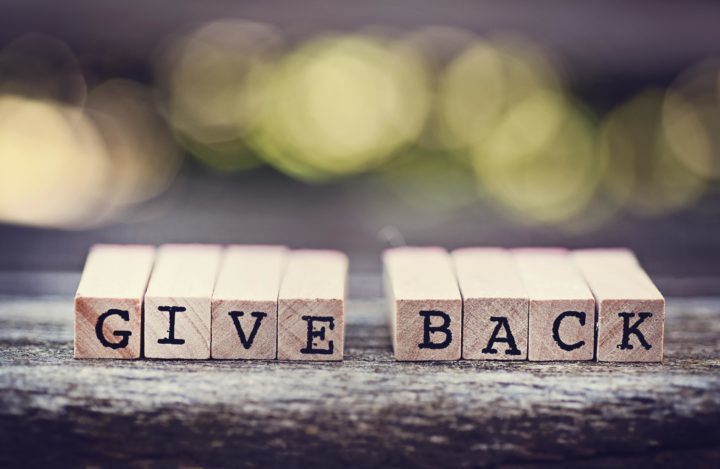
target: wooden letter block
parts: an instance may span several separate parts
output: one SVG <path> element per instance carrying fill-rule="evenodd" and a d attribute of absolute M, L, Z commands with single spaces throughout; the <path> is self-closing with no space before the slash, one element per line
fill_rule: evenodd
<path fill-rule="evenodd" d="M 450 256 L 444 249 L 435 247 L 404 247 L 386 250 L 383 255 L 385 287 L 389 303 L 389 313 L 393 347 L 396 359 L 402 361 L 455 360 L 461 358 L 462 328 L 462 302 Z"/>
<path fill-rule="evenodd" d="M 585 278 L 596 299 L 598 318 L 596 355 L 598 361 L 617 362 L 662 362 L 665 310 L 665 302 L 663 297 L 645 272 L 640 266 L 632 252 L 621 249 L 576 250 L 571 256 Z"/>
<path fill-rule="evenodd" d="M 466 359 L 507 360 L 527 360 L 528 328 L 528 295 L 513 257 L 507 250 L 495 248 L 467 248 L 454 251 L 452 256 L 463 300 L 463 338 L 462 357 Z"/>
<path fill-rule="evenodd" d="M 592 360 L 594 356 L 595 335 L 595 304 L 593 296 L 584 280 L 565 250 L 553 249 L 520 249 L 513 252 L 529 296 L 529 328 L 528 359 L 532 361 L 578 360 Z"/>
<path fill-rule="evenodd" d="M 221 359 L 275 359 L 277 355 L 277 310 L 279 289 L 287 251 L 283 246 L 230 246 L 225 251 L 221 267 L 214 290 L 212 304 L 212 329 L 211 351 L 212 358 Z"/>
<path fill-rule="evenodd" d="M 75 329 L 74 352 L 75 358 L 120 358 L 124 359 L 139 358 L 141 351 L 141 322 L 143 298 L 153 264 L 155 249 L 150 246 L 97 245 L 92 248 L 88 256 L 75 299 Z"/>
<path fill-rule="evenodd" d="M 335 251 L 307 250 L 298 250 L 290 253 L 281 285 L 278 301 L 278 360 L 342 360 L 344 351 L 345 320 L 344 316 L 348 263 L 347 257 L 342 253 Z"/>
<path fill-rule="evenodd" d="M 210 357 L 211 326 L 211 302 L 214 286 L 220 263 L 222 250 L 219 246 L 197 245 L 164 245 L 159 248 L 155 264 L 145 297 L 144 334 L 144 353 L 147 358 L 159 358 L 206 359 Z"/>

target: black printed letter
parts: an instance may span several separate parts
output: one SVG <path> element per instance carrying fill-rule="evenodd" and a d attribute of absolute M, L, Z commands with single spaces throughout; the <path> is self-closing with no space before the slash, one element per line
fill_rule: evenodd
<path fill-rule="evenodd" d="M 419 313 L 424 319 L 424 329 L 423 342 L 417 346 L 421 349 L 442 349 L 448 347 L 452 340 L 452 334 L 449 328 L 451 320 L 449 315 L 440 311 L 420 311 Z M 445 337 L 443 341 L 439 343 L 431 342 L 431 333 L 444 333 Z M 443 323 L 438 326 L 431 326 L 431 317 L 437 317 L 442 319 Z"/>
<path fill-rule="evenodd" d="M 113 349 L 126 348 L 129 342 L 129 337 L 133 334 L 129 331 L 114 331 L 112 335 L 121 339 L 117 342 L 109 342 L 105 337 L 103 333 L 103 326 L 106 319 L 113 315 L 118 315 L 125 321 L 129 321 L 129 314 L 128 310 L 110 309 L 99 316 L 96 325 L 96 334 L 98 339 L 103 346 Z"/>
<path fill-rule="evenodd" d="M 329 316 L 302 316 L 301 319 L 307 322 L 307 346 L 299 351 L 303 354 L 313 354 L 330 355 L 334 353 L 334 343 L 332 340 L 328 341 L 328 349 L 317 349 L 317 344 L 313 342 L 313 338 L 318 338 L 323 341 L 325 340 L 325 333 L 326 329 L 324 326 L 315 331 L 314 326 L 314 322 L 326 322 L 330 330 L 334 330 L 334 318 Z"/>
<path fill-rule="evenodd" d="M 635 334 L 640 342 L 641 346 L 647 350 L 651 349 L 652 347 L 645 339 L 643 334 L 638 328 L 641 323 L 647 318 L 652 317 L 652 313 L 646 312 L 642 312 L 638 313 L 639 318 L 631 327 L 629 323 L 630 318 L 634 317 L 636 313 L 622 312 L 617 315 L 623 318 L 623 334 L 621 343 L 617 345 L 617 349 L 625 350 L 634 349 L 633 345 L 629 343 L 630 334 Z"/>
<path fill-rule="evenodd" d="M 252 317 L 256 318 L 252 329 L 248 338 L 246 338 L 239 319 L 240 317 L 244 316 L 244 312 L 238 311 L 230 311 L 228 314 L 230 315 L 237 331 L 242 345 L 247 351 L 252 345 L 255 337 L 257 333 L 263 318 L 267 316 L 267 314 L 263 312 L 255 312 L 251 313 Z"/>
<path fill-rule="evenodd" d="M 586 316 L 585 312 L 569 311 L 565 311 L 556 318 L 553 325 L 553 338 L 560 348 L 566 351 L 571 351 L 582 347 L 585 343 L 585 341 L 580 341 L 574 344 L 568 344 L 563 341 L 562 340 L 559 335 L 559 330 L 562 320 L 568 317 L 577 317 L 581 326 L 585 325 Z"/>
<path fill-rule="evenodd" d="M 497 322 L 494 330 L 486 348 L 482 349 L 481 353 L 490 354 L 498 354 L 497 350 L 493 346 L 496 342 L 498 343 L 503 342 L 508 344 L 508 347 L 505 352 L 506 355 L 521 355 L 521 351 L 517 348 L 515 340 L 510 328 L 508 320 L 506 317 L 490 317 L 491 321 Z M 505 337 L 497 337 L 502 327 L 505 331 Z"/>
<path fill-rule="evenodd" d="M 169 322 L 168 337 L 166 338 L 158 339 L 157 343 L 162 344 L 176 344 L 180 345 L 185 343 L 185 339 L 177 339 L 174 337 L 175 321 L 175 312 L 182 312 L 186 310 L 186 307 L 170 306 L 160 306 L 157 308 L 161 311 L 167 311 L 169 314 Z"/>

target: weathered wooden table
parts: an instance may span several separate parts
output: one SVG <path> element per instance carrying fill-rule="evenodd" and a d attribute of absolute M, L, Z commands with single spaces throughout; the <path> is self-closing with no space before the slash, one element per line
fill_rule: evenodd
<path fill-rule="evenodd" d="M 0 297 L 0 466 L 111 465 L 309 467 L 364 466 L 435 466 L 530 465 L 561 462 L 567 465 L 606 466 L 620 463 L 720 467 L 720 299 L 668 299 L 665 363 L 645 365 L 461 362 L 443 363 L 396 363 L 392 357 L 382 301 L 375 286 L 355 290 L 368 292 L 349 302 L 346 359 L 341 363 L 285 363 L 254 361 L 79 361 L 72 358 L 72 301 L 69 293 L 47 296 L 15 294 Z M 46 276 L 37 280 L 51 284 Z"/>

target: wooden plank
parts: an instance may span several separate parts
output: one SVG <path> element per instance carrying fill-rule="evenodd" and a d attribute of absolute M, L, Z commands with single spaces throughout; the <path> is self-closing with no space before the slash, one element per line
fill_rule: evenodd
<path fill-rule="evenodd" d="M 344 362 L 173 361 L 72 360 L 73 323 L 72 296 L 0 297 L 0 467 L 109 466 L 121 465 L 219 467 L 231 461 L 251 461 L 259 467 L 297 466 L 297 461 L 321 467 L 349 465 L 369 467 L 422 465 L 447 467 L 544 466 L 554 462 L 575 466 L 622 467 L 627 463 L 657 466 L 673 461 L 692 461 L 694 466 L 715 467 L 720 446 L 720 299 L 668 298 L 664 363 L 625 364 L 588 362 L 541 363 L 468 360 L 449 362 L 396 362 L 392 352 L 384 299 L 376 292 L 379 275 L 357 287 L 347 306 L 347 331 Z"/>
<path fill-rule="evenodd" d="M 154 247 L 141 245 L 95 245 L 89 252 L 74 301 L 75 323 L 74 354 L 75 358 L 121 358 L 126 359 L 139 358 L 141 353 L 141 327 L 143 298 L 153 264 L 155 253 Z"/>
<path fill-rule="evenodd" d="M 206 359 L 210 357 L 211 325 L 211 299 L 220 263 L 222 250 L 220 246 L 208 245 L 164 245 L 159 248 L 145 298 L 144 329 L 144 355 L 149 358 L 165 358 Z"/>
<path fill-rule="evenodd" d="M 222 263 L 215 287 L 212 300 L 211 347 L 211 357 L 218 359 L 275 359 L 277 355 L 277 304 L 280 285 L 287 253 L 287 248 L 280 246 L 229 246 L 224 253 Z"/>
<path fill-rule="evenodd" d="M 462 357 L 466 359 L 511 360 L 527 360 L 528 326 L 528 295 L 513 257 L 507 250 L 496 248 L 465 248 L 453 251 L 452 256 L 456 274 L 463 300 Z"/>
<path fill-rule="evenodd" d="M 345 319 L 345 308 L 348 262 L 347 256 L 341 252 L 325 250 L 297 250 L 290 253 L 281 285 L 278 301 L 278 360 L 316 360 L 327 361 L 342 360 L 344 355 Z"/>
<path fill-rule="evenodd" d="M 564 250 L 558 249 L 517 249 L 513 253 L 529 296 L 529 328 L 528 359 L 532 361 L 573 360 L 592 360 L 594 356 L 595 305 L 593 296 L 584 280 Z"/>
<path fill-rule="evenodd" d="M 462 302 L 450 256 L 444 249 L 436 247 L 403 247 L 386 250 L 383 254 L 385 284 L 394 353 L 398 361 L 456 360 L 461 357 L 462 329 Z"/>
<path fill-rule="evenodd" d="M 665 311 L 665 299 L 642 268 L 632 252 L 624 249 L 590 249 L 573 251 L 572 258 L 585 278 L 596 300 L 597 310 L 597 333 L 596 356 L 598 361 L 621 362 L 662 362 L 663 354 Z"/>

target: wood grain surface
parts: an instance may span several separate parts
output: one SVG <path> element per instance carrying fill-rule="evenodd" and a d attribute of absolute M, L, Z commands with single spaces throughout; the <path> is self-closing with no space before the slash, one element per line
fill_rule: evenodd
<path fill-rule="evenodd" d="M 192 361 L 150 360 L 131 361 L 72 360 L 72 296 L 3 296 L 0 305 L 0 466 L 97 465 L 240 467 L 324 467 L 489 466 L 537 466 L 556 463 L 574 467 L 616 467 L 624 465 L 716 467 L 720 461 L 720 299 L 667 299 L 665 360 L 662 364 L 552 363 L 472 361 L 436 362 L 396 362 L 392 354 L 384 301 L 378 298 L 380 278 L 376 276 L 351 277 L 345 362 Z"/>

